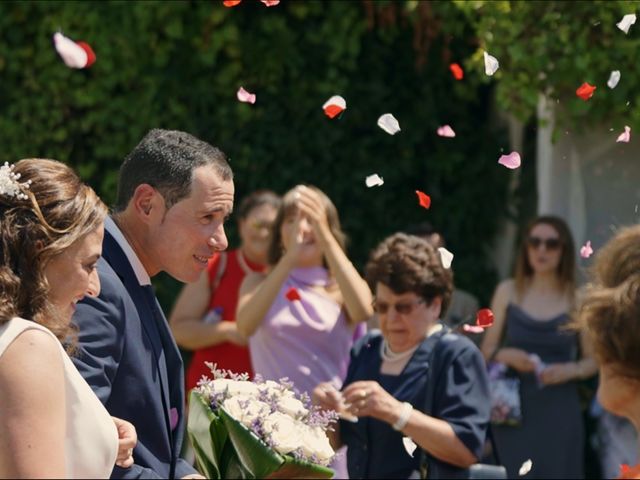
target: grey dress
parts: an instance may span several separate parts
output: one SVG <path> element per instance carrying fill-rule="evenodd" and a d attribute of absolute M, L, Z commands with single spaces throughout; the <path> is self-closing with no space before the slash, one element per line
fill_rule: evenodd
<path fill-rule="evenodd" d="M 495 439 L 502 463 L 507 467 L 509 478 L 517 478 L 520 467 L 526 460 L 531 459 L 533 466 L 526 478 L 584 478 L 583 464 L 584 431 L 577 382 L 569 382 L 558 385 L 539 387 L 534 374 L 519 374 L 523 422 L 520 427 L 502 426 L 493 426 Z M 512 304 L 507 307 L 505 346 L 517 348 L 536 354 L 547 364 L 576 361 L 578 353 L 578 337 L 574 332 L 561 329 L 569 319 L 568 314 L 559 315 L 546 321 L 536 320 L 516 305 Z"/>

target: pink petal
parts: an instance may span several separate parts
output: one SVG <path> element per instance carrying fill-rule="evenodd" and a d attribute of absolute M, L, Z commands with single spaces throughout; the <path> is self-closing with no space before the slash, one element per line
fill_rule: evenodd
<path fill-rule="evenodd" d="M 584 258 L 588 258 L 593 254 L 593 250 L 591 246 L 591 242 L 587 241 L 585 245 L 581 247 L 580 252 L 581 257 Z"/>
<path fill-rule="evenodd" d="M 463 330 L 464 331 L 470 333 L 479 334 L 484 332 L 484 328 L 479 326 L 464 324 L 462 328 Z"/>
<path fill-rule="evenodd" d="M 346 101 L 343 97 L 338 95 L 334 95 L 328 100 L 324 103 L 322 108 L 327 116 L 332 119 L 339 115 L 347 108 Z"/>
<path fill-rule="evenodd" d="M 508 155 L 503 155 L 499 158 L 498 163 L 510 169 L 515 169 L 521 166 L 521 158 L 518 152 L 513 152 Z"/>
<path fill-rule="evenodd" d="M 88 55 L 86 51 L 75 42 L 58 32 L 54 34 L 53 39 L 56 51 L 60 56 L 65 64 L 70 68 L 81 69 L 87 66 L 88 60 Z"/>
<path fill-rule="evenodd" d="M 629 126 L 624 126 L 625 131 L 619 135 L 616 141 L 617 142 L 621 142 L 628 143 L 630 140 L 630 132 L 631 130 Z"/>
<path fill-rule="evenodd" d="M 275 6 L 279 4 L 280 2 L 280 0 L 261 0 L 262 3 L 268 7 Z"/>
<path fill-rule="evenodd" d="M 252 94 L 247 91 L 242 87 L 240 87 L 237 93 L 237 96 L 238 100 L 242 102 L 254 104 L 256 100 L 256 95 Z"/>
<path fill-rule="evenodd" d="M 456 135 L 453 129 L 448 125 L 443 125 L 445 126 L 438 127 L 437 132 L 438 135 L 442 137 L 452 138 L 456 136 Z"/>

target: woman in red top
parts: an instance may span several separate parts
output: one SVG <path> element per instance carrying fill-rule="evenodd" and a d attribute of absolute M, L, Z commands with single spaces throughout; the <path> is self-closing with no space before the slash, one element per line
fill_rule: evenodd
<path fill-rule="evenodd" d="M 265 266 L 271 226 L 276 216 L 281 199 L 272 191 L 262 190 L 251 194 L 242 201 L 239 208 L 238 228 L 241 244 L 237 249 L 215 255 L 210 261 L 207 269 L 196 283 L 186 285 L 178 297 L 170 317 L 170 324 L 177 343 L 183 349 L 195 351 L 186 375 L 187 391 L 195 387 L 204 374 L 209 376 L 211 372 L 204 362 L 217 363 L 217 368 L 253 375 L 247 341 L 237 331 L 235 317 L 239 289 L 246 274 L 263 271 Z"/>

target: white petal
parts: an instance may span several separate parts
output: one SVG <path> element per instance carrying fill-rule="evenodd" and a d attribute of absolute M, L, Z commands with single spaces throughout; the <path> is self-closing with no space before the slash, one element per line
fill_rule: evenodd
<path fill-rule="evenodd" d="M 339 107 L 344 110 L 348 107 L 346 105 L 346 101 L 342 96 L 336 95 L 334 95 L 328 100 L 324 103 L 322 108 L 325 109 L 329 106 L 331 105 L 335 105 Z"/>
<path fill-rule="evenodd" d="M 395 134 L 401 130 L 398 121 L 392 114 L 388 113 L 383 115 L 378 119 L 377 124 L 378 126 L 391 135 Z"/>
<path fill-rule="evenodd" d="M 238 100 L 245 103 L 249 103 L 254 104 L 256 100 L 256 95 L 251 93 L 247 91 L 242 87 L 241 86 L 237 92 L 237 96 Z"/>
<path fill-rule="evenodd" d="M 528 474 L 531 469 L 533 464 L 531 460 L 532 459 L 527 459 L 522 465 L 519 470 L 519 476 L 523 476 L 527 474 Z"/>
<path fill-rule="evenodd" d="M 438 251 L 440 255 L 443 266 L 446 269 L 450 268 L 452 261 L 454 257 L 453 253 L 449 251 L 445 248 L 444 247 L 440 247 L 439 246 Z"/>
<path fill-rule="evenodd" d="M 381 177 L 377 174 L 373 174 L 366 177 L 365 182 L 367 187 L 380 186 L 384 184 L 383 178 Z"/>
<path fill-rule="evenodd" d="M 404 436 L 402 439 L 403 444 L 405 449 L 412 458 L 417 447 L 417 444 L 409 437 Z"/>
<path fill-rule="evenodd" d="M 438 135 L 442 137 L 446 137 L 451 138 L 455 137 L 456 135 L 453 129 L 448 125 L 443 125 L 445 126 L 438 127 L 437 132 Z"/>
<path fill-rule="evenodd" d="M 498 60 L 494 57 L 490 55 L 485 51 L 484 54 L 485 71 L 486 75 L 491 76 L 499 69 L 499 64 Z"/>
<path fill-rule="evenodd" d="M 616 70 L 617 71 L 612 71 L 609 78 L 607 82 L 608 88 L 612 89 L 616 87 L 620 79 L 621 75 L 620 71 Z"/>
<path fill-rule="evenodd" d="M 80 69 L 84 68 L 87 64 L 88 58 L 86 51 L 74 42 L 57 31 L 53 37 L 56 50 L 66 65 L 71 68 Z"/>
<path fill-rule="evenodd" d="M 625 126 L 624 129 L 625 131 L 619 135 L 616 141 L 616 142 L 620 142 L 627 143 L 630 141 L 630 132 L 631 130 L 629 126 Z"/>
<path fill-rule="evenodd" d="M 629 29 L 632 25 L 636 23 L 636 15 L 634 14 L 626 14 L 628 15 L 624 15 L 624 16 L 620 22 L 616 24 L 619 29 L 621 30 L 626 34 L 628 34 Z"/>

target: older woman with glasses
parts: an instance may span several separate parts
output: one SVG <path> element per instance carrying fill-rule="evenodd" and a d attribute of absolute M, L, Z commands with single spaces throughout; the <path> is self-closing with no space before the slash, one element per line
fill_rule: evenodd
<path fill-rule="evenodd" d="M 314 391 L 313 400 L 325 409 L 337 410 L 343 417 L 332 434 L 333 446 L 348 445 L 347 459 L 350 478 L 415 478 L 420 468 L 420 449 L 424 450 L 428 458 L 428 474 L 430 478 L 455 477 L 480 458 L 489 420 L 489 403 L 488 382 L 483 359 L 477 348 L 465 337 L 449 332 L 438 319 L 449 303 L 453 286 L 451 272 L 443 267 L 440 256 L 426 240 L 403 234 L 395 234 L 382 242 L 373 253 L 366 268 L 367 281 L 375 293 L 374 308 L 378 315 L 381 329 L 369 333 L 353 347 L 348 372 L 341 393 L 328 384 L 319 384 Z M 410 446 L 413 441 L 419 448 L 414 453 Z"/>
<path fill-rule="evenodd" d="M 519 425 L 495 425 L 494 430 L 497 447 L 510 478 L 517 476 L 520 466 L 530 458 L 533 464 L 531 475 L 537 478 L 583 478 L 583 423 L 577 381 L 594 375 L 596 367 L 585 339 L 566 328 L 574 304 L 575 288 L 575 249 L 569 228 L 562 219 L 552 216 L 542 216 L 533 220 L 526 229 L 517 260 L 515 278 L 504 281 L 495 290 L 491 308 L 495 316 L 493 327 L 488 329 L 482 344 L 482 352 L 487 359 L 506 365 L 508 375 L 519 379 L 522 418 Z"/>

